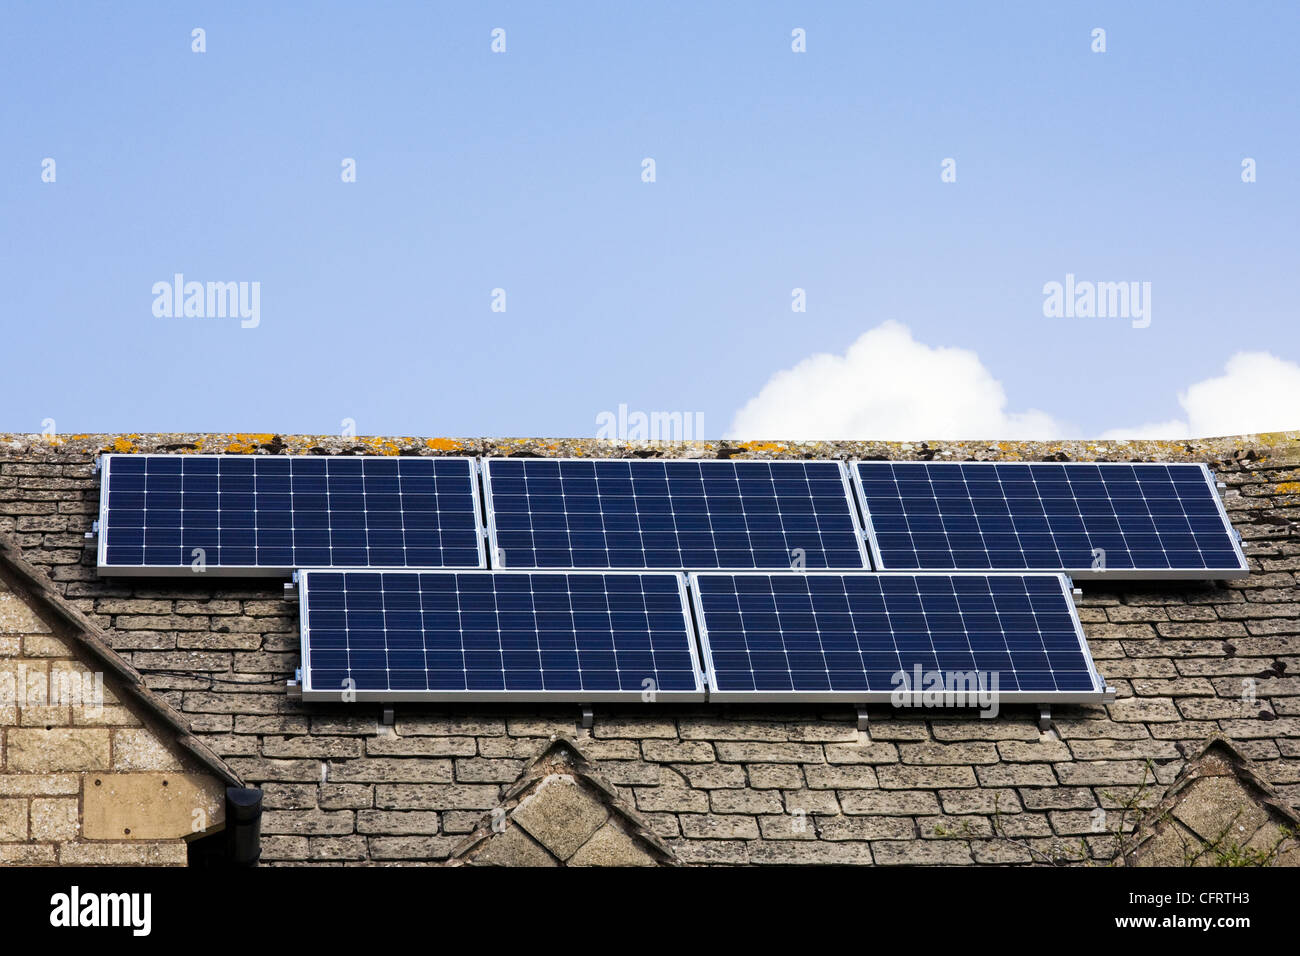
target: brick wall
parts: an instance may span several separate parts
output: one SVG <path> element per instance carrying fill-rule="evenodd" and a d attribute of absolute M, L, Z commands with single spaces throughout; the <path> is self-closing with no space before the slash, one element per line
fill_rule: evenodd
<path fill-rule="evenodd" d="M 280 581 L 98 579 L 83 534 L 96 514 L 98 493 L 92 455 L 124 440 L 93 436 L 53 446 L 34 439 L 0 440 L 0 531 L 13 533 L 30 561 L 45 568 L 65 595 L 107 630 L 113 645 L 251 785 L 265 788 L 264 861 L 291 863 L 430 862 L 444 860 L 555 733 L 567 733 L 682 861 L 694 863 L 1022 863 L 1041 856 L 1111 858 L 1129 805 L 1154 805 L 1202 741 L 1216 732 L 1231 738 L 1292 807 L 1300 802 L 1300 440 L 1286 435 L 1188 444 L 924 445 L 691 446 L 671 453 L 710 455 L 953 457 L 1160 459 L 1211 461 L 1230 488 L 1226 506 L 1247 541 L 1252 577 L 1229 583 L 1140 583 L 1085 586 L 1081 614 L 1093 655 L 1119 697 L 1113 705 L 1057 707 L 1053 730 L 1040 734 L 1033 711 L 1009 707 L 993 721 L 960 714 L 913 714 L 873 706 L 865 734 L 848 708 L 597 705 L 591 732 L 577 730 L 577 708 L 399 707 L 394 727 L 383 727 L 375 705 L 307 705 L 287 699 L 282 684 L 298 664 L 296 607 L 282 601 Z M 237 450 L 283 453 L 343 452 L 627 454 L 596 443 L 483 443 L 401 440 L 339 448 L 337 440 L 239 436 Z M 132 437 L 127 448 L 222 451 L 214 437 Z M 1108 830 L 1095 831 L 1097 807 L 1108 810 Z"/>

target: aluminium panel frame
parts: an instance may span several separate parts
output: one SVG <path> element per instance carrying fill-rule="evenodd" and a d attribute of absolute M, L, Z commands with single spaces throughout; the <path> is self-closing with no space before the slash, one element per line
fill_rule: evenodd
<path fill-rule="evenodd" d="M 309 662 L 310 631 L 308 620 L 310 578 L 313 573 L 421 574 L 515 575 L 538 574 L 569 576 L 619 575 L 624 576 L 654 574 L 675 576 L 695 681 L 694 690 L 655 691 L 652 702 L 695 703 L 705 702 L 704 671 L 699 654 L 697 636 L 686 585 L 686 574 L 674 570 L 601 569 L 512 569 L 506 570 L 439 568 L 352 568 L 310 568 L 297 571 L 301 665 L 301 691 L 303 701 L 342 702 L 474 702 L 592 703 L 615 702 L 645 702 L 645 690 L 591 691 L 557 690 L 388 690 L 378 689 L 349 691 L 315 688 L 312 684 Z"/>
<path fill-rule="evenodd" d="M 1001 571 L 1027 573 L 1064 573 L 1076 581 L 1127 580 L 1227 580 L 1247 578 L 1250 572 L 1240 538 L 1228 517 L 1213 474 L 1205 463 L 1183 462 L 1103 462 L 1076 461 L 1066 462 L 1037 461 L 1025 462 L 982 461 L 940 462 L 940 464 L 997 465 L 1021 467 L 1036 465 L 1121 465 L 1139 467 L 1193 464 L 1200 468 L 1239 563 L 1238 568 L 1159 568 L 1145 569 L 1135 568 L 1095 569 L 1091 567 L 1069 568 L 991 568 L 982 570 L 993 573 Z M 903 573 L 909 569 L 888 568 L 880 551 L 859 469 L 859 464 L 928 464 L 932 462 L 854 459 L 850 463 L 853 485 L 873 565 L 877 570 Z M 952 572 L 981 570 L 969 568 L 952 568 Z"/>
<path fill-rule="evenodd" d="M 680 461 L 689 462 L 732 461 L 738 463 L 749 461 L 760 461 L 771 464 L 785 463 L 798 464 L 811 464 L 834 463 L 838 465 L 844 493 L 861 561 L 861 567 L 816 569 L 821 570 L 868 571 L 872 569 L 863 528 L 860 520 L 847 463 L 837 459 L 660 459 L 573 457 L 526 459 L 559 462 L 625 462 L 632 463 L 654 460 L 670 463 Z M 483 480 L 490 567 L 496 568 L 502 556 L 497 538 L 497 531 L 491 484 L 491 462 L 510 460 L 507 456 L 483 456 L 480 463 L 480 473 Z M 605 570 L 681 571 L 688 573 L 694 568 L 683 566 L 676 567 L 635 569 L 631 568 L 609 568 Z M 788 566 L 765 569 L 773 572 L 792 569 Z M 571 570 L 603 570 L 598 567 L 582 567 Z M 564 568 L 529 568 L 533 570 L 567 570 Z M 706 570 L 724 572 L 732 569 L 720 567 Z M 749 567 L 735 569 L 736 571 L 765 570 Z"/>
<path fill-rule="evenodd" d="M 234 578 L 289 577 L 298 566 L 244 565 L 205 565 L 202 572 L 187 564 L 163 565 L 127 565 L 107 563 L 109 476 L 113 459 L 146 457 L 250 459 L 256 456 L 227 453 L 183 454 L 142 453 L 138 454 L 106 453 L 100 456 L 100 495 L 99 520 L 96 547 L 96 572 L 99 577 L 181 577 L 191 574 L 217 578 Z M 454 566 L 447 569 L 485 569 L 488 565 L 485 551 L 483 513 L 478 476 L 479 460 L 474 456 L 421 456 L 431 460 L 444 459 L 468 461 L 469 473 L 468 478 L 472 493 L 478 563 L 473 566 Z M 374 455 L 348 455 L 348 459 L 392 459 L 396 456 Z M 283 458 L 316 458 L 324 456 L 287 455 Z"/>
<path fill-rule="evenodd" d="M 1070 580 L 1063 574 L 1049 571 L 1028 572 L 918 571 L 914 572 L 820 571 L 801 572 L 807 576 L 830 577 L 981 577 L 1054 577 L 1058 580 L 1073 623 L 1076 636 L 1093 682 L 1092 691 L 997 691 L 995 697 L 999 704 L 1109 703 L 1115 699 L 1115 690 L 1107 686 L 1094 661 L 1073 598 Z M 699 578 L 714 575 L 729 576 L 772 576 L 774 572 L 748 570 L 740 572 L 711 571 L 690 573 L 689 584 L 696 615 L 696 627 L 708 685 L 710 702 L 797 703 L 803 702 L 856 704 L 894 703 L 894 691 L 805 691 L 719 690 L 699 586 Z"/>

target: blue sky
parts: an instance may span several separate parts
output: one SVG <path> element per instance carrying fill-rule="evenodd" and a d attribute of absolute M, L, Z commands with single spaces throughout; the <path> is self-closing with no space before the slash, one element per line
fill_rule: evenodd
<path fill-rule="evenodd" d="M 6 359 L 0 385 L 0 431 L 35 432 L 51 417 L 60 431 L 264 431 L 334 433 L 348 417 L 362 434 L 595 436 L 598 414 L 619 408 L 702 413 L 707 438 L 732 429 L 832 430 L 830 437 L 943 437 L 953 429 L 1017 431 L 1020 413 L 1041 412 L 1034 429 L 1091 435 L 1154 422 L 1220 428 L 1190 406 L 1240 392 L 1225 366 L 1237 351 L 1269 353 L 1276 379 L 1252 406 L 1289 400 L 1300 344 L 1296 307 L 1300 141 L 1300 6 L 1258 3 L 1041 4 L 677 3 L 93 4 L 15 3 L 0 28 L 0 275 Z M 880 361 L 901 369 L 879 336 L 838 365 L 841 387 L 816 397 L 797 382 L 736 416 L 780 372 L 821 353 L 836 357 L 889 321 L 907 330 L 910 387 L 940 398 L 936 420 L 909 399 L 900 418 L 881 397 Z M 1151 326 L 1139 329 L 1123 318 L 1045 318 L 1043 285 L 1066 278 L 1151 283 Z M 260 282 L 260 321 L 155 316 L 153 285 L 180 272 L 189 280 Z M 968 423 L 943 420 L 942 407 L 972 404 L 966 387 L 926 350 L 966 350 L 1004 394 L 1006 406 Z M 1223 429 L 1300 427 L 1300 391 L 1289 421 L 1224 420 Z M 763 409 L 775 401 L 803 416 L 779 422 Z M 807 53 L 791 52 L 791 29 L 806 30 Z M 957 182 L 940 182 L 941 162 L 956 159 Z M 343 158 L 356 159 L 356 183 L 340 181 Z M 206 53 L 191 52 L 192 28 L 206 30 Z M 793 288 L 806 289 L 807 312 L 791 312 Z M 1242 183 L 1243 158 L 1257 161 L 1257 182 Z M 496 27 L 506 30 L 506 53 L 489 48 Z M 490 309 L 495 288 L 506 289 L 506 312 Z M 1106 53 L 1091 51 L 1096 27 L 1106 30 Z M 642 182 L 643 158 L 655 159 L 656 181 Z M 55 182 L 42 182 L 43 159 L 56 160 Z M 1257 382 L 1259 364 L 1236 374 Z"/>

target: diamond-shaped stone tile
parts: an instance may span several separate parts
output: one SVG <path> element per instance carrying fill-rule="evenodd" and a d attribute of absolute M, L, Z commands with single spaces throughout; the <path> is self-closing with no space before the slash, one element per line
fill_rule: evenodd
<path fill-rule="evenodd" d="M 521 828 L 508 826 L 504 832 L 495 834 L 483 844 L 482 848 L 472 859 L 472 865 L 543 867 L 553 867 L 559 865 L 554 858 L 524 832 Z"/>
<path fill-rule="evenodd" d="M 644 848 L 644 844 L 630 836 L 611 818 L 566 862 L 570 866 L 656 866 L 659 862 Z"/>
<path fill-rule="evenodd" d="M 608 820 L 609 810 L 570 775 L 554 774 L 545 779 L 534 793 L 525 798 L 511 815 L 512 821 L 520 826 L 562 861 L 568 860 Z"/>
<path fill-rule="evenodd" d="M 1269 819 L 1266 811 L 1258 805 L 1237 778 L 1226 776 L 1204 778 L 1193 783 L 1188 792 L 1170 812 L 1205 841 L 1217 841 L 1220 837 L 1238 844 L 1245 843 Z"/>

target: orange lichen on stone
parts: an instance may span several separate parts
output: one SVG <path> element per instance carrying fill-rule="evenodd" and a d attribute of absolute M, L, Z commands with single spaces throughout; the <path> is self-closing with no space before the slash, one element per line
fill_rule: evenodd
<path fill-rule="evenodd" d="M 1015 444 L 1010 442 L 1000 441 L 994 445 L 1006 460 L 1019 460 L 1023 457 Z"/>
<path fill-rule="evenodd" d="M 742 442 L 738 446 L 749 451 L 770 452 L 779 452 L 783 450 L 783 446 L 779 443 L 773 442 L 752 441 L 750 442 Z"/>
<path fill-rule="evenodd" d="M 447 438 L 430 438 L 425 441 L 425 445 L 431 449 L 441 451 L 450 451 L 462 449 L 461 443 L 453 439 Z"/>
<path fill-rule="evenodd" d="M 106 446 L 103 450 L 123 454 L 135 453 L 138 449 L 134 443 L 125 436 L 116 436 L 110 445 Z"/>
<path fill-rule="evenodd" d="M 1300 494 L 1300 481 L 1295 482 L 1287 482 L 1281 483 L 1276 486 L 1276 492 L 1279 494 Z"/>
<path fill-rule="evenodd" d="M 236 433 L 233 438 L 226 446 L 224 452 L 238 454 L 253 454 L 257 452 L 260 445 L 272 443 L 276 435 L 269 433 Z"/>
<path fill-rule="evenodd" d="M 360 441 L 375 453 L 382 455 L 395 456 L 400 454 L 401 450 L 400 446 L 391 440 L 379 437 L 362 438 Z"/>

